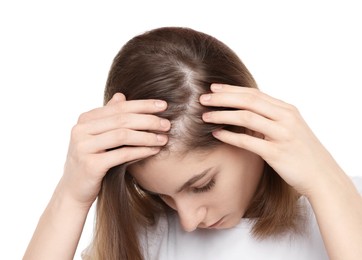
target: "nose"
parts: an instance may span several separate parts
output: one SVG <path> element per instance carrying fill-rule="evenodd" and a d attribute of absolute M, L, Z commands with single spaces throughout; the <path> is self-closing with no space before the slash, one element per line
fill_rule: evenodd
<path fill-rule="evenodd" d="M 185 199 L 184 197 L 184 199 L 176 201 L 175 202 L 176 209 L 178 213 L 182 227 L 186 232 L 190 232 L 194 231 L 205 218 L 206 214 L 206 209 L 204 206 L 200 205 L 193 199 Z"/>

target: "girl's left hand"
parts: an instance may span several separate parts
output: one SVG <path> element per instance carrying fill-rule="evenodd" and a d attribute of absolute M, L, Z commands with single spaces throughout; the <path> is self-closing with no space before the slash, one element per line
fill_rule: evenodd
<path fill-rule="evenodd" d="M 256 89 L 243 87 L 219 84 L 212 84 L 211 89 L 213 93 L 202 95 L 200 101 L 202 105 L 207 106 L 233 108 L 233 110 L 206 112 L 203 116 L 203 120 L 209 123 L 224 124 L 244 127 L 250 130 L 249 133 L 237 133 L 225 130 L 219 130 L 213 133 L 215 137 L 223 142 L 248 150 L 257 154 L 263 158 L 285 181 L 303 195 L 307 195 L 315 189 L 317 189 L 319 184 L 329 178 L 336 172 L 340 173 L 342 171 L 329 153 L 319 141 L 305 122 L 298 111 L 295 107 L 282 101 L 269 96 Z"/>

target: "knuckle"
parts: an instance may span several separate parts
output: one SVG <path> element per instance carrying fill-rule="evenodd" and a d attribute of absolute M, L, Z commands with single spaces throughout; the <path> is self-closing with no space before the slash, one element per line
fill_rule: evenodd
<path fill-rule="evenodd" d="M 85 112 L 81 114 L 80 114 L 78 118 L 78 121 L 76 122 L 81 123 L 88 121 L 89 119 L 89 112 Z"/>
<path fill-rule="evenodd" d="M 140 127 L 150 129 L 157 129 L 157 130 L 161 128 L 161 119 L 156 116 L 152 115 L 144 115 L 141 117 L 143 118 L 138 121 L 136 121 L 139 126 Z M 140 122 L 142 119 L 142 123 Z"/>
<path fill-rule="evenodd" d="M 291 113 L 295 114 L 299 114 L 299 111 L 297 107 L 291 104 L 287 104 L 287 108 L 291 111 Z"/>
<path fill-rule="evenodd" d="M 243 102 L 247 105 L 249 106 L 255 103 L 257 100 L 258 99 L 257 94 L 256 92 L 250 92 L 248 93 L 247 93 L 243 99 Z"/>
<path fill-rule="evenodd" d="M 244 147 L 244 142 L 243 138 L 238 138 L 237 141 L 236 146 L 240 147 Z"/>
<path fill-rule="evenodd" d="M 288 141 L 292 140 L 294 135 L 292 130 L 290 128 L 284 127 L 279 129 L 281 135 L 283 136 L 284 140 Z"/>
<path fill-rule="evenodd" d="M 128 129 L 119 129 L 116 133 L 116 139 L 118 142 L 123 144 L 123 143 L 127 141 L 130 137 L 129 131 L 126 130 Z"/>
<path fill-rule="evenodd" d="M 242 122 L 247 122 L 251 123 L 253 122 L 255 118 L 253 113 L 249 111 L 245 110 L 240 112 L 242 112 L 242 117 L 240 117 L 242 120 Z"/>
<path fill-rule="evenodd" d="M 250 138 L 249 136 L 242 134 L 236 134 L 235 143 L 237 147 L 243 148 L 248 147 Z"/>
<path fill-rule="evenodd" d="M 78 139 L 81 134 L 82 130 L 82 128 L 80 124 L 77 124 L 73 126 L 71 130 L 71 139 L 74 140 Z"/>
<path fill-rule="evenodd" d="M 299 121 L 300 117 L 300 113 L 298 109 L 293 105 L 288 105 L 285 115 L 285 117 L 288 121 L 291 124 L 295 124 Z"/>
<path fill-rule="evenodd" d="M 122 162 L 127 162 L 131 160 L 132 158 L 133 152 L 130 150 L 125 149 L 121 149 L 119 155 L 120 160 L 124 161 Z"/>
<path fill-rule="evenodd" d="M 143 137 L 145 147 L 146 146 L 151 146 L 158 143 L 157 140 L 157 134 L 151 133 L 145 133 Z"/>
<path fill-rule="evenodd" d="M 246 87 L 245 90 L 249 93 L 251 93 L 257 95 L 260 93 L 261 93 L 259 89 L 254 87 Z"/>
<path fill-rule="evenodd" d="M 117 124 L 120 126 L 125 126 L 127 122 L 128 122 L 127 117 L 126 115 L 122 115 L 118 114 L 116 117 Z"/>
<path fill-rule="evenodd" d="M 85 154 L 86 148 L 86 146 L 85 141 L 78 141 L 73 144 L 73 149 L 75 153 L 76 155 L 77 153 L 78 158 L 82 158 L 82 155 Z"/>

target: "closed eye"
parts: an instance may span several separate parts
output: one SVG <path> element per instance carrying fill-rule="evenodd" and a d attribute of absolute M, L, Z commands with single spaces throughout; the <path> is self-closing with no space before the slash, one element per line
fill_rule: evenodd
<path fill-rule="evenodd" d="M 196 187 L 192 188 L 192 192 L 197 193 L 207 192 L 208 191 L 212 189 L 210 188 L 213 188 L 215 184 L 215 178 L 212 178 L 207 184 L 201 187 Z"/>
<path fill-rule="evenodd" d="M 191 188 L 191 191 L 194 193 L 199 193 L 206 192 L 210 190 L 215 186 L 216 182 L 214 176 L 207 184 L 201 187 L 195 187 Z M 143 189 L 143 190 L 151 195 L 158 196 L 163 199 L 168 197 L 167 195 L 161 194 L 156 193 L 148 191 Z"/>

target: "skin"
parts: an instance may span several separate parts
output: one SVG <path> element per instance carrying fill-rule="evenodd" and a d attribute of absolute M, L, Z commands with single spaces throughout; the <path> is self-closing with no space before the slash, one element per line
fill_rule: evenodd
<path fill-rule="evenodd" d="M 106 106 L 94 109 L 80 115 L 77 123 L 72 130 L 68 153 L 63 174 L 50 201 L 40 219 L 36 229 L 26 251 L 23 259 L 45 260 L 50 259 L 73 259 L 89 209 L 99 193 L 101 182 L 108 169 L 120 164 L 154 155 L 160 151 L 159 147 L 167 143 L 167 135 L 147 133 L 146 130 L 156 130 L 162 132 L 168 131 L 170 127 L 170 122 L 152 114 L 165 110 L 167 106 L 166 102 L 159 100 L 149 100 L 127 101 L 123 94 L 117 92 Z M 134 147 L 123 147 L 109 151 L 105 149 L 124 145 L 134 145 Z"/>
<path fill-rule="evenodd" d="M 203 121 L 211 123 L 222 123 L 245 127 L 261 134 L 264 138 L 221 130 L 213 133 L 216 138 L 229 145 L 252 153 L 259 156 L 273 167 L 282 178 L 299 192 L 307 197 L 312 206 L 330 259 L 356 260 L 362 258 L 362 199 L 348 177 L 311 131 L 295 107 L 265 94 L 258 90 L 227 85 L 213 84 L 211 88 L 212 93 L 200 97 L 200 103 L 206 106 L 229 107 L 236 110 L 211 112 L 203 115 Z M 167 108 L 163 101 L 149 100 L 126 101 L 124 95 L 117 93 L 106 106 L 92 110 L 80 116 L 77 124 L 73 129 L 63 176 L 40 220 L 23 259 L 73 259 L 74 254 L 90 207 L 96 198 L 100 188 L 101 181 L 109 168 L 126 162 L 149 157 L 156 154 L 160 151 L 159 147 L 167 143 L 167 136 L 152 134 L 144 131 L 151 130 L 168 131 L 171 125 L 168 121 L 152 115 Z M 190 230 L 196 226 L 206 226 L 219 217 L 233 211 L 234 206 L 223 208 L 211 206 L 199 196 L 198 200 L 201 211 L 197 224 L 188 225 L 186 220 L 182 220 L 184 226 Z M 162 192 L 170 197 L 180 212 L 180 207 L 188 201 L 191 194 L 176 196 L 171 183 L 164 191 L 159 185 L 151 186 L 149 182 L 143 184 L 156 192 Z M 122 147 L 110 151 L 106 149 L 130 144 L 134 147 Z M 198 164 L 192 163 L 190 171 L 199 170 Z M 187 171 L 176 175 L 194 174 Z M 240 201 L 240 216 L 244 206 Z M 233 220 L 229 219 L 224 224 L 232 224 Z"/>
<path fill-rule="evenodd" d="M 253 152 L 259 155 L 274 168 L 283 179 L 300 193 L 306 196 L 309 200 L 315 213 L 325 246 L 330 259 L 362 259 L 362 199 L 355 187 L 327 150 L 323 146 L 312 132 L 301 116 L 299 112 L 294 106 L 269 96 L 255 89 L 219 84 L 214 84 L 210 87 L 213 93 L 200 96 L 200 103 L 206 106 L 214 106 L 229 107 L 239 109 L 234 111 L 219 111 L 203 114 L 204 121 L 211 123 L 222 123 L 245 127 L 254 131 L 260 132 L 264 137 L 263 139 L 253 137 L 249 135 L 234 133 L 225 130 L 221 130 L 214 133 L 215 137 L 224 142 Z"/>
<path fill-rule="evenodd" d="M 195 152 L 188 153 L 185 157 L 181 157 L 174 152 L 155 157 L 140 165 L 136 164 L 127 169 L 133 176 L 142 188 L 152 193 L 160 194 L 160 197 L 172 208 L 177 211 L 184 230 L 190 232 L 198 228 L 210 228 L 222 218 L 222 222 L 214 228 L 229 228 L 235 226 L 243 216 L 256 189 L 262 174 L 264 162 L 260 157 L 246 150 L 227 145 L 222 145 L 207 154 Z M 207 174 L 188 187 L 179 192 L 179 189 L 192 178 L 207 170 L 210 169 Z"/>

